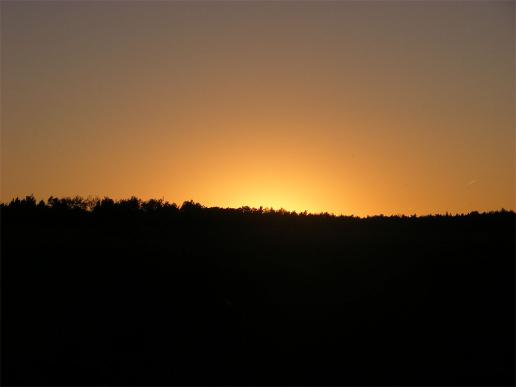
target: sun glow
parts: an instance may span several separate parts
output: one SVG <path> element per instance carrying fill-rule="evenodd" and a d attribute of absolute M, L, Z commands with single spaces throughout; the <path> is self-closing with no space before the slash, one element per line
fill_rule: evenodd
<path fill-rule="evenodd" d="M 223 2 L 164 2 L 115 4 L 100 2 L 26 2 L 6 1 L 2 3 L 2 153 L 1 199 L 7 201 L 16 196 L 94 196 L 160 198 L 179 204 L 186 200 L 217 207 L 259 206 L 304 211 L 362 215 L 377 214 L 487 211 L 515 207 L 514 104 L 514 5 L 510 2 L 421 2 L 410 7 L 396 3 L 315 2 L 308 4 L 249 2 L 231 5 Z M 113 34 L 113 19 L 118 23 Z"/>
<path fill-rule="evenodd" d="M 302 197 L 296 196 L 294 192 L 290 195 L 289 192 L 270 192 L 264 192 L 246 195 L 242 195 L 241 198 L 237 198 L 231 202 L 235 203 L 230 207 L 237 207 L 248 206 L 254 208 L 264 207 L 262 208 L 284 209 L 288 211 L 292 211 L 301 212 L 306 211 L 314 213 L 322 211 L 315 207 L 314 204 Z"/>

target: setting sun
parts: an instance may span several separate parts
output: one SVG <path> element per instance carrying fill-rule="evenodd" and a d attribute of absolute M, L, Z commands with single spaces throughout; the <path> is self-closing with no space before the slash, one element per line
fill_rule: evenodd
<path fill-rule="evenodd" d="M 0 0 L 0 79 L 1 174 L 0 189 L 1 296 L 1 386 L 452 386 L 515 386 L 516 133 L 515 128 L 515 0 L 361 0 L 192 0 L 76 0 L 70 1 Z"/>
<path fill-rule="evenodd" d="M 338 214 L 459 213 L 474 210 L 514 209 L 514 35 L 512 2 L 383 3 L 357 2 L 210 2 L 126 2 L 122 3 L 86 2 L 2 2 L 2 201 L 31 194 L 41 198 L 60 196 L 162 197 L 177 204 L 190 199 L 212 206 L 269 206 L 291 210 L 326 211 Z"/>

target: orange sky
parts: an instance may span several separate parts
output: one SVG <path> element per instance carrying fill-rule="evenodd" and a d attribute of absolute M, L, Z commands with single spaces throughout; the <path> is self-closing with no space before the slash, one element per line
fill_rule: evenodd
<path fill-rule="evenodd" d="M 190 198 L 209 206 L 257 206 L 361 215 L 373 214 L 466 212 L 515 208 L 514 1 L 408 2 L 30 2 L 1 1 L 1 200 L 33 194 L 37 197 L 87 195 L 122 197 L 160 198 L 179 203 Z"/>

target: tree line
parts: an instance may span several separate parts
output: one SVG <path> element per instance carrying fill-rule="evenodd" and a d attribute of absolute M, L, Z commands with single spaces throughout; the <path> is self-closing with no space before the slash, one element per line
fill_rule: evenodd
<path fill-rule="evenodd" d="M 277 215 L 291 217 L 311 217 L 358 220 L 363 219 L 383 219 L 387 218 L 393 220 L 397 219 L 418 218 L 428 219 L 435 218 L 446 218 L 477 217 L 482 215 L 515 216 L 515 211 L 503 209 L 486 212 L 472 211 L 468 213 L 444 214 L 412 215 L 398 214 L 388 216 L 381 214 L 363 217 L 352 215 L 336 215 L 328 212 L 312 213 L 306 211 L 290 211 L 283 208 L 275 209 L 271 207 L 261 207 L 257 208 L 246 206 L 234 208 L 208 207 L 192 200 L 185 201 L 180 205 L 166 201 L 162 198 L 158 199 L 152 198 L 147 200 L 143 200 L 135 196 L 128 198 L 116 200 L 108 197 L 89 197 L 85 198 L 80 196 L 68 197 L 57 197 L 51 196 L 46 200 L 37 200 L 34 195 L 28 195 L 23 198 L 17 197 L 6 203 L 0 203 L 0 210 L 14 211 L 21 213 L 29 211 L 64 212 L 109 213 L 129 213 L 174 215 L 195 213 L 202 214 L 214 213 L 223 214 Z"/>

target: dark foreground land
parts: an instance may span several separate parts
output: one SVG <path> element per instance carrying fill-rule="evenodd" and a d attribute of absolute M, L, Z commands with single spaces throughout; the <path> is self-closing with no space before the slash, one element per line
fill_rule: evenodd
<path fill-rule="evenodd" d="M 52 199 L 38 205 L 30 198 L 2 206 L 2 300 L 2 385 L 258 385 L 307 384 L 328 385 L 514 385 L 515 365 L 515 213 L 507 211 L 459 216 L 357 218 L 301 215 L 246 209 L 232 210 L 208 209 L 187 201 L 181 208 L 154 201 L 142 203 L 137 200 L 90 202 Z"/>

